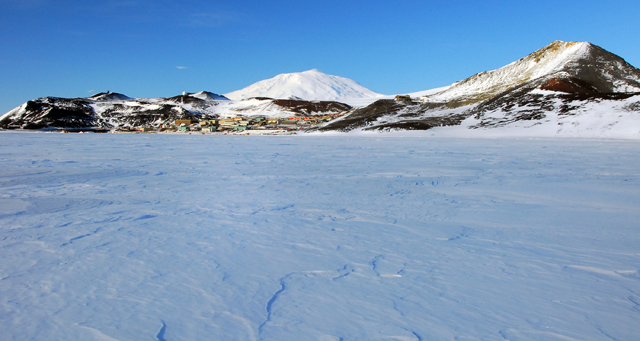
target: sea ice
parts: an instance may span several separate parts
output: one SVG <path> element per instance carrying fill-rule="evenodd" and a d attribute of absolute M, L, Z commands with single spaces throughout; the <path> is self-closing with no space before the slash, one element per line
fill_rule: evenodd
<path fill-rule="evenodd" d="M 640 334 L 640 174 L 640 145 L 639 141 L 524 139 L 456 139 L 420 137 L 350 136 L 242 136 L 9 133 L 0 133 L 0 327 L 3 340 L 546 340 L 635 340 Z"/>

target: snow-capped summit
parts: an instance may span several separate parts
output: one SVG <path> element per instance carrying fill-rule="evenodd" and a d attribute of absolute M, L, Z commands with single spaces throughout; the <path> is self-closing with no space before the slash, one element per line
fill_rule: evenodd
<path fill-rule="evenodd" d="M 229 100 L 227 97 L 216 94 L 211 92 L 205 91 L 199 91 L 201 92 L 191 93 L 187 94 L 188 96 L 200 99 L 209 101 L 216 100 Z"/>
<path fill-rule="evenodd" d="M 592 85 L 600 92 L 606 93 L 613 92 L 633 92 L 640 91 L 640 74 L 636 68 L 625 62 L 622 58 L 588 42 L 571 42 L 556 41 L 514 62 L 496 70 L 481 72 L 459 82 L 455 83 L 444 91 L 428 96 L 433 101 L 458 101 L 469 104 L 492 97 L 502 92 L 516 87 L 527 82 L 544 77 L 577 78 Z"/>
<path fill-rule="evenodd" d="M 96 101 L 125 101 L 132 100 L 134 99 L 130 97 L 120 93 L 115 93 L 108 91 L 107 92 L 103 92 L 95 94 L 89 97 L 89 99 Z"/>
<path fill-rule="evenodd" d="M 383 95 L 372 91 L 352 80 L 347 78 L 326 74 L 316 69 L 312 69 L 304 72 L 280 74 L 270 79 L 257 82 L 243 89 L 228 93 L 223 96 L 233 100 L 240 100 L 255 97 L 266 97 L 280 99 L 326 100 L 337 101 L 344 101 L 349 99 L 372 98 L 378 97 Z"/>

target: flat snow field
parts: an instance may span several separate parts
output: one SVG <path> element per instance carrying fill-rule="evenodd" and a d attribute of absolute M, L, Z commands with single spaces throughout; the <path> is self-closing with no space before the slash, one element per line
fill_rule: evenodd
<path fill-rule="evenodd" d="M 520 139 L 453 139 L 418 137 L 350 136 L 255 136 L 70 134 L 0 132 L 0 340 L 11 340 L 439 340 L 639 340 L 640 331 L 640 141 Z"/>

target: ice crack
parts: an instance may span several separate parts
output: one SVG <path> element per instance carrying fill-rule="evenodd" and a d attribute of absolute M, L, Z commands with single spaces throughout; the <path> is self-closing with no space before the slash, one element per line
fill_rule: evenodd
<path fill-rule="evenodd" d="M 616 341 L 620 341 L 620 340 L 614 337 L 608 333 L 603 330 L 603 329 L 599 327 L 596 329 L 606 337 L 610 339 L 611 340 Z"/>
<path fill-rule="evenodd" d="M 63 247 L 72 244 L 73 242 L 78 240 L 84 238 L 94 235 L 98 233 L 102 230 L 102 228 L 98 228 L 92 232 L 82 235 L 72 238 L 67 242 L 61 245 Z"/>
<path fill-rule="evenodd" d="M 267 315 L 266 320 L 259 326 L 258 330 L 259 334 L 261 334 L 265 325 L 271 321 L 272 315 L 272 308 L 275 301 L 279 298 L 282 293 L 286 288 L 286 285 L 285 280 L 292 275 L 294 274 L 292 273 L 282 277 L 279 281 L 281 288 L 275 292 L 269 300 L 266 305 L 266 309 Z"/>
<path fill-rule="evenodd" d="M 372 270 L 377 274 L 375 275 L 379 276 L 381 275 L 379 271 L 378 270 L 378 263 L 381 258 L 383 259 L 385 257 L 382 255 L 378 255 L 370 261 L 370 266 L 371 264 Z"/>
<path fill-rule="evenodd" d="M 629 296 L 628 299 L 634 306 L 633 305 L 632 309 L 638 312 L 640 312 L 640 304 L 637 299 L 632 296 Z"/>
<path fill-rule="evenodd" d="M 162 320 L 161 319 L 162 326 L 161 328 L 156 335 L 156 339 L 159 341 L 166 341 L 166 339 L 164 337 L 164 336 L 166 329 L 166 325 L 164 321 Z"/>
<path fill-rule="evenodd" d="M 423 341 L 424 339 L 418 334 L 414 331 L 406 329 L 404 330 L 408 330 L 406 331 L 410 332 L 416 337 L 418 341 Z"/>
<path fill-rule="evenodd" d="M 91 234 L 86 234 L 76 237 L 72 238 L 66 243 L 62 244 L 62 246 L 65 246 L 71 244 L 75 241 L 86 237 L 91 236 Z"/>

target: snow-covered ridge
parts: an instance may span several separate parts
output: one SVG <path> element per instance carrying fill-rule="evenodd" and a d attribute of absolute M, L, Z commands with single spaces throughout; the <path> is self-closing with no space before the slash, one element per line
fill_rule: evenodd
<path fill-rule="evenodd" d="M 489 98 L 505 90 L 537 78 L 559 71 L 569 62 L 587 54 L 591 44 L 587 42 L 570 42 L 554 41 L 553 43 L 527 56 L 498 69 L 490 71 L 485 71 L 453 84 L 446 90 L 428 97 L 433 101 L 449 101 L 462 98 L 469 98 L 473 100 L 480 100 Z"/>
<path fill-rule="evenodd" d="M 556 75 L 571 78 L 577 78 L 590 84 L 601 92 L 608 93 L 629 93 L 640 92 L 640 71 L 616 55 L 588 42 L 571 42 L 555 41 L 549 45 L 534 52 L 529 55 L 496 70 L 481 72 L 466 79 L 455 83 L 445 90 L 425 97 L 427 102 L 449 102 L 459 105 L 473 104 L 492 97 L 506 90 L 512 89 L 525 83 Z"/>
<path fill-rule="evenodd" d="M 349 103 L 349 99 L 356 99 L 381 97 L 382 95 L 370 90 L 354 81 L 343 77 L 326 74 L 315 69 L 302 72 L 281 74 L 269 79 L 263 80 L 253 84 L 243 89 L 224 94 L 228 98 L 234 100 L 240 100 L 255 97 L 266 97 L 280 99 L 327 100 Z"/>

